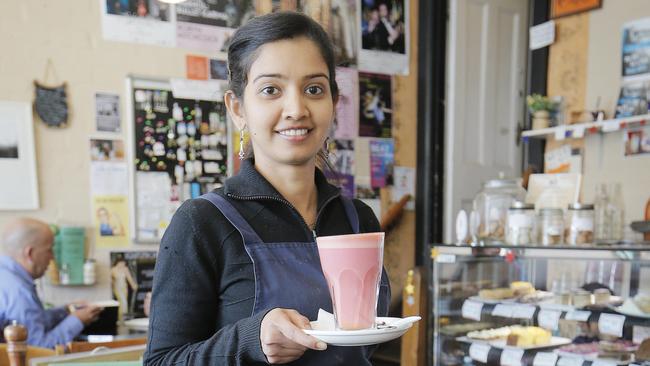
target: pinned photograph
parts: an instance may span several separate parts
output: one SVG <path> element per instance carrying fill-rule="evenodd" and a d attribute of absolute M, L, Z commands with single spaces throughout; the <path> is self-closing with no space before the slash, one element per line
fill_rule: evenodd
<path fill-rule="evenodd" d="M 148 44 L 169 47 L 175 47 L 175 26 L 172 21 L 171 6 L 166 3 L 155 0 L 100 0 L 102 9 L 102 35 L 105 40 L 122 42 Z"/>
<path fill-rule="evenodd" d="M 106 132 L 115 132 L 117 133 L 121 131 L 120 123 L 119 102 L 119 95 L 115 94 L 101 93 L 95 93 L 96 119 L 96 127 L 97 131 Z"/>
<path fill-rule="evenodd" d="M 111 284 L 113 299 L 117 300 L 119 304 L 119 319 L 123 320 L 131 318 L 145 317 L 144 305 L 147 294 L 152 291 L 153 275 L 156 259 L 156 251 L 123 251 L 121 252 L 110 252 L 110 258 L 111 266 L 110 270 Z"/>
<path fill-rule="evenodd" d="M 408 74 L 408 33 L 409 28 L 408 13 L 408 0 L 361 0 L 360 27 L 361 48 L 359 56 L 359 69 L 363 71 L 391 74 Z"/>
<path fill-rule="evenodd" d="M 133 17 L 147 18 L 162 21 L 170 21 L 170 11 L 169 4 L 163 3 L 165 2 L 146 0 L 106 0 L 106 9 L 108 14 Z"/>
<path fill-rule="evenodd" d="M 124 161 L 125 154 L 124 149 L 124 144 L 122 140 L 98 139 L 91 139 L 90 143 L 91 161 L 105 161 L 120 162 Z"/>

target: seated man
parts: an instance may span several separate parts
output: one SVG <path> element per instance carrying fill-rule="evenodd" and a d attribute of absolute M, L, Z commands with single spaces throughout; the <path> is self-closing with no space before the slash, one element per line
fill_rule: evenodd
<path fill-rule="evenodd" d="M 0 324 L 0 330 L 15 320 L 26 327 L 28 331 L 28 344 L 43 347 L 53 348 L 58 344 L 63 344 L 73 340 L 83 330 L 84 326 L 96 320 L 102 309 L 94 306 L 87 306 L 77 309 L 67 306 L 45 310 L 37 294 L 34 280 L 43 276 L 53 256 L 53 234 L 48 225 L 40 221 L 26 218 L 22 218 L 10 222 L 6 227 L 1 239 L 1 243 L 4 255 L 0 255 Z M 0 331 L 0 341 L 2 336 Z"/>

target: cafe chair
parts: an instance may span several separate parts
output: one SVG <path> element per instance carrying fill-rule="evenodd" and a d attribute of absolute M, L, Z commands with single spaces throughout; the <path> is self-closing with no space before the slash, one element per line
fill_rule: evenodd
<path fill-rule="evenodd" d="M 32 346 L 27 345 L 26 341 L 28 336 L 27 329 L 23 326 L 14 321 L 12 324 L 4 328 L 4 337 L 7 343 L 0 343 L 0 366 L 26 366 L 30 359 L 39 357 L 52 356 L 56 355 L 55 351 L 51 349 Z"/>

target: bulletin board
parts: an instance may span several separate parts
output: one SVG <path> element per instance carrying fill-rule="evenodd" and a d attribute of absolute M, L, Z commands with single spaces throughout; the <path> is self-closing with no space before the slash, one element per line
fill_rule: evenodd
<path fill-rule="evenodd" d="M 135 243 L 159 243 L 174 213 L 184 200 L 194 198 L 222 186 L 230 170 L 229 151 L 229 126 L 223 101 L 212 101 L 175 98 L 170 81 L 138 78 L 127 78 L 128 144 L 131 199 L 131 231 Z"/>

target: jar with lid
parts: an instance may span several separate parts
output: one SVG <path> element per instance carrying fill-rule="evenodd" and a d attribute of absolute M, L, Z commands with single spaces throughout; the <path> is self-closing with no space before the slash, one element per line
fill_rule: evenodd
<path fill-rule="evenodd" d="M 89 285 L 90 285 L 94 284 L 96 280 L 95 261 L 94 259 L 87 259 L 84 264 L 83 269 L 83 280 L 84 284 Z"/>
<path fill-rule="evenodd" d="M 536 239 L 535 226 L 535 216 L 534 205 L 524 203 L 519 201 L 515 201 L 508 210 L 507 216 L 506 235 L 506 243 L 510 245 L 526 245 L 534 243 Z"/>
<path fill-rule="evenodd" d="M 526 192 L 516 179 L 494 179 L 484 183 L 483 188 L 476 196 L 473 203 L 474 209 L 478 215 L 478 224 L 477 237 L 479 244 L 487 244 L 493 242 L 503 243 L 505 239 L 506 222 L 508 210 L 514 201 L 523 201 L 525 197 Z"/>
<path fill-rule="evenodd" d="M 558 208 L 543 208 L 539 210 L 538 218 L 539 236 L 539 243 L 545 246 L 562 244 L 563 239 L 564 227 L 563 210 Z"/>
<path fill-rule="evenodd" d="M 566 228 L 566 233 L 565 242 L 572 245 L 587 244 L 593 243 L 594 233 L 594 205 L 590 204 L 583 204 L 575 203 L 568 206 Z"/>

